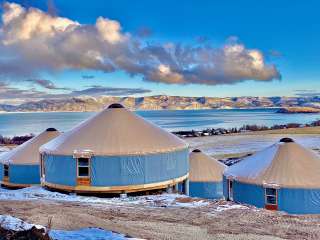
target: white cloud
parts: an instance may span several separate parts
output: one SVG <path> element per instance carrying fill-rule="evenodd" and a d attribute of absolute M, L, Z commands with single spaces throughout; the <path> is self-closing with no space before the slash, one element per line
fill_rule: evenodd
<path fill-rule="evenodd" d="M 3 22 L 0 28 L 0 50 L 2 54 L 0 61 L 0 75 L 13 79 L 13 77 L 36 78 L 42 72 L 49 72 L 62 71 L 68 69 L 81 69 L 98 70 L 106 72 L 121 70 L 131 75 L 140 75 L 147 81 L 181 84 L 189 83 L 214 85 L 221 84 L 230 84 L 246 80 L 267 81 L 280 78 L 280 73 L 274 65 L 266 63 L 262 52 L 256 49 L 247 49 L 243 44 L 239 44 L 236 40 L 230 42 L 219 48 L 215 48 L 207 44 L 195 44 L 194 46 L 181 43 L 148 44 L 141 39 L 121 30 L 121 24 L 117 21 L 99 17 L 94 25 L 85 25 L 66 18 L 56 17 L 35 8 L 26 8 L 14 3 L 5 3 L 2 16 Z"/>
<path fill-rule="evenodd" d="M 4 3 L 4 13 L 2 19 L 4 24 L 3 28 L 5 35 L 4 44 L 12 44 L 16 42 L 28 40 L 37 37 L 52 37 L 58 33 L 66 31 L 70 27 L 79 25 L 78 23 L 65 18 L 58 17 L 54 17 L 39 10 L 34 8 L 31 8 L 27 11 L 19 5 L 14 3 Z"/>
<path fill-rule="evenodd" d="M 103 40 L 113 44 L 123 41 L 125 38 L 126 37 L 122 35 L 121 31 L 121 27 L 119 22 L 112 20 L 107 19 L 100 17 L 99 17 L 96 22 L 96 28 L 97 28 L 99 33 Z"/>

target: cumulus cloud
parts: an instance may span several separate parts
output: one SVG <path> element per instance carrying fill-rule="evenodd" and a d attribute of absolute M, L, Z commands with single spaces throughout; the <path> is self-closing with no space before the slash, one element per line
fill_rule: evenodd
<path fill-rule="evenodd" d="M 46 89 L 55 90 L 70 90 L 70 88 L 63 87 L 59 87 L 55 85 L 52 81 L 44 79 L 29 79 L 25 81 L 30 82 L 32 83 L 40 86 Z"/>
<path fill-rule="evenodd" d="M 138 75 L 143 77 L 145 81 L 161 82 L 169 84 L 186 84 L 190 83 L 214 85 L 223 84 L 231 84 L 246 80 L 267 81 L 274 79 L 280 79 L 280 74 L 276 66 L 266 62 L 263 53 L 256 49 L 249 49 L 235 41 L 229 41 L 223 46 L 216 48 L 206 44 L 187 45 L 182 43 L 150 44 L 140 38 L 122 31 L 121 24 L 117 21 L 101 17 L 97 18 L 96 23 L 91 25 L 85 25 L 69 19 L 51 15 L 35 8 L 25 8 L 18 4 L 8 2 L 3 4 L 2 24 L 0 28 L 0 50 L 2 54 L 0 61 L 0 75 L 7 76 L 14 76 L 33 77 L 42 72 L 52 72 L 70 69 L 97 70 L 105 72 L 111 72 L 119 70 L 126 72 L 131 76 Z"/>

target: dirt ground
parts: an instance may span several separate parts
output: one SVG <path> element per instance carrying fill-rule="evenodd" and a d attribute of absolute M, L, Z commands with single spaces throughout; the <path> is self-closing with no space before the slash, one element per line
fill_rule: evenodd
<path fill-rule="evenodd" d="M 283 213 L 273 212 L 265 210 L 258 210 L 252 207 L 245 209 L 232 209 L 221 211 L 216 211 L 216 204 L 221 204 L 221 202 L 213 202 L 206 206 L 194 208 L 176 207 L 167 207 L 125 206 L 121 205 L 117 206 L 99 205 L 89 205 L 82 203 L 68 203 L 64 202 L 35 200 L 37 201 L 0 201 L 0 214 L 6 214 L 14 216 L 35 224 L 47 225 L 49 217 L 52 217 L 52 228 L 57 229 L 73 230 L 85 227 L 98 227 L 122 233 L 127 234 L 133 237 L 147 239 L 163 239 L 167 240 L 176 239 L 204 240 L 209 239 L 320 239 L 320 215 L 298 216 L 287 215 Z"/>

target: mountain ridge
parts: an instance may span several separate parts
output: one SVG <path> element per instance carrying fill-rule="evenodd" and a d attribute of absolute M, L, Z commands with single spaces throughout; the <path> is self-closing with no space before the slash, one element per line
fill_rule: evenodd
<path fill-rule="evenodd" d="M 132 110 L 185 110 L 208 109 L 229 109 L 272 108 L 295 107 L 303 107 L 320 108 L 320 96 L 306 97 L 188 97 L 180 96 L 154 95 L 156 96 L 132 97 L 122 97 L 106 96 L 92 97 L 88 96 L 78 97 L 73 97 L 65 99 L 47 99 L 43 100 L 26 102 L 19 105 L 0 104 L 0 111 L 5 112 L 81 112 L 98 111 L 112 103 L 117 102 L 122 104 Z"/>

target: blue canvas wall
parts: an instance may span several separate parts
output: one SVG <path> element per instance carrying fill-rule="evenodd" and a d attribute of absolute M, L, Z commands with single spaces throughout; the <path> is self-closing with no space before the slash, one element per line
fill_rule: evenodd
<path fill-rule="evenodd" d="M 0 181 L 3 181 L 4 173 L 4 168 L 2 163 L 0 163 Z"/>
<path fill-rule="evenodd" d="M 295 189 L 281 188 L 278 192 L 278 204 L 279 210 L 280 210 L 293 214 L 320 214 L 320 189 Z"/>
<path fill-rule="evenodd" d="M 264 193 L 264 188 L 260 186 L 251 184 L 249 184 L 238 182 L 234 180 L 233 183 L 233 198 L 235 202 L 250 204 L 261 208 L 264 208 L 265 204 Z M 224 176 L 224 191 L 225 197 L 227 200 L 228 196 L 228 190 L 229 192 L 227 180 Z"/>
<path fill-rule="evenodd" d="M 39 165 L 16 165 L 10 164 L 9 169 L 9 181 L 10 183 L 19 184 L 40 184 L 40 174 Z"/>
<path fill-rule="evenodd" d="M 91 159 L 91 186 L 112 186 L 133 185 L 159 182 L 183 176 L 187 174 L 189 170 L 188 151 L 187 149 L 175 152 L 144 155 L 124 156 L 93 156 Z M 74 186 L 76 185 L 76 160 L 71 156 L 64 156 L 44 155 L 46 172 L 46 182 L 63 185 Z"/>
<path fill-rule="evenodd" d="M 191 182 L 190 180 L 189 185 L 189 194 L 191 197 L 195 197 L 211 199 L 219 199 L 223 198 L 223 182 Z"/>
<path fill-rule="evenodd" d="M 320 189 L 305 189 L 283 188 L 279 188 L 278 191 L 278 210 L 286 212 L 290 214 L 320 214 Z M 265 208 L 265 202 L 264 187 L 256 185 L 243 183 L 234 181 L 234 201 L 236 202 L 250 204 L 261 208 Z M 227 199 L 228 193 L 228 188 L 227 181 L 224 177 L 224 194 Z"/>
<path fill-rule="evenodd" d="M 251 184 L 247 184 L 235 181 L 233 186 L 234 190 L 233 195 L 235 203 L 236 202 L 245 203 L 253 205 L 257 207 L 264 208 L 265 204 L 264 192 L 264 188 L 260 186 Z"/>
<path fill-rule="evenodd" d="M 223 176 L 223 194 L 225 199 L 228 199 L 228 184 L 227 180 L 225 176 Z"/>
<path fill-rule="evenodd" d="M 76 160 L 72 157 L 74 156 L 62 156 L 50 155 L 46 155 L 44 156 L 45 168 L 45 181 L 50 183 L 71 186 L 76 186 L 76 177 L 77 173 L 76 164 Z"/>

